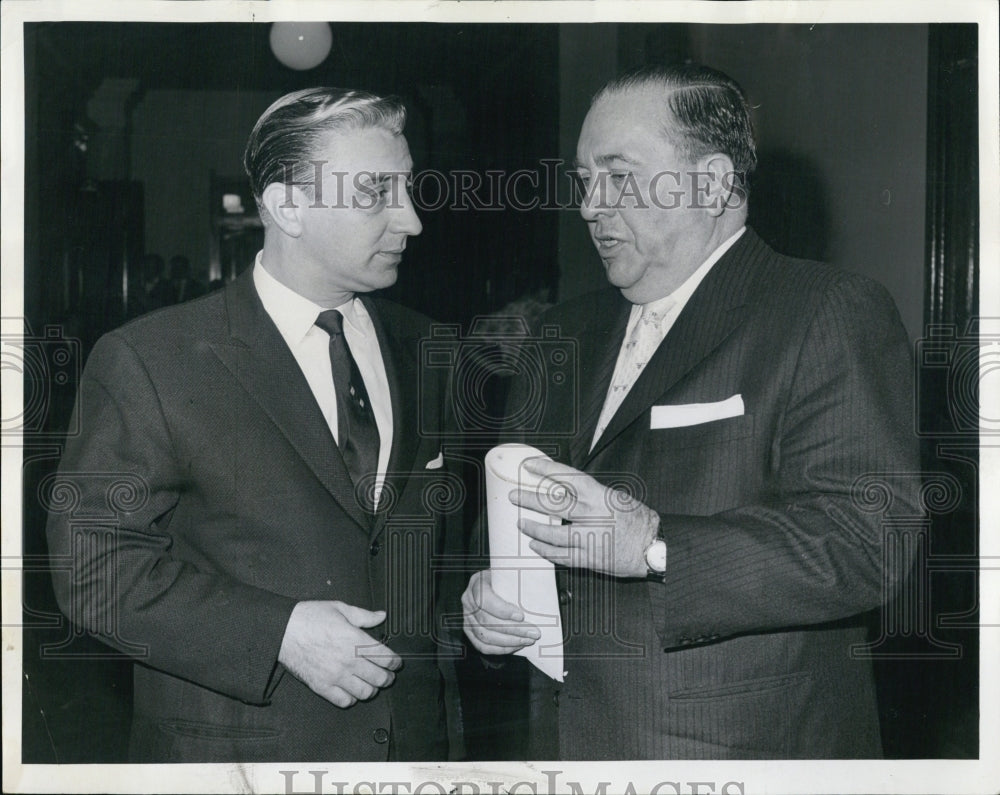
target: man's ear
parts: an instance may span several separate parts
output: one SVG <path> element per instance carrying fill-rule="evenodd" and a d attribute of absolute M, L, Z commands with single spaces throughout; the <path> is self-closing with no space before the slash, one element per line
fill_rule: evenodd
<path fill-rule="evenodd" d="M 707 175 L 706 191 L 704 197 L 706 209 L 711 216 L 718 217 L 738 199 L 734 194 L 736 176 L 732 160 L 729 156 L 722 153 L 716 153 L 703 157 L 699 164 L 699 170 Z"/>
<path fill-rule="evenodd" d="M 275 182 L 268 185 L 262 193 L 262 205 L 273 222 L 282 232 L 290 237 L 297 237 L 301 235 L 302 229 L 302 211 L 308 204 L 308 200 L 298 187 Z"/>

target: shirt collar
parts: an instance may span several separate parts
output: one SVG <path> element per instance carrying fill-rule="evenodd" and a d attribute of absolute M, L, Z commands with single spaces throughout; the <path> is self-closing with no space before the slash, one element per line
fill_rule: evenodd
<path fill-rule="evenodd" d="M 314 326 L 318 316 L 325 308 L 299 294 L 279 281 L 263 266 L 261 258 L 262 252 L 258 252 L 254 265 L 253 278 L 255 287 L 265 309 L 285 339 L 295 343 L 301 342 Z M 368 334 L 372 328 L 371 320 L 362 302 L 356 297 L 335 308 L 343 314 L 346 322 L 362 334 Z"/>
<path fill-rule="evenodd" d="M 747 226 L 742 226 L 739 230 L 718 246 L 688 279 L 674 291 L 668 295 L 650 302 L 646 306 L 657 312 L 664 312 L 671 307 L 675 313 L 681 311 L 702 281 L 711 269 L 745 232 Z"/>

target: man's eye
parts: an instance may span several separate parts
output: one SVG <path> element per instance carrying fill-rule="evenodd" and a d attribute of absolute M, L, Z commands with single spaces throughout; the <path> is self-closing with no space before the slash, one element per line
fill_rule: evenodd
<path fill-rule="evenodd" d="M 392 195 L 398 190 L 392 178 L 386 178 L 378 184 L 377 189 L 380 196 L 385 197 Z M 405 182 L 404 185 L 404 190 L 405 189 Z"/>
<path fill-rule="evenodd" d="M 384 187 L 379 183 L 361 182 L 357 187 L 358 193 L 354 200 L 354 206 L 358 209 L 373 211 L 377 211 L 382 209 L 386 202 Z"/>
<path fill-rule="evenodd" d="M 628 176 L 628 172 L 612 172 L 609 174 L 611 183 L 617 187 L 621 186 L 626 180 Z"/>
<path fill-rule="evenodd" d="M 372 198 L 373 202 L 381 203 L 385 201 L 389 189 L 387 184 L 381 182 L 374 184 L 368 184 L 363 187 L 366 194 Z"/>

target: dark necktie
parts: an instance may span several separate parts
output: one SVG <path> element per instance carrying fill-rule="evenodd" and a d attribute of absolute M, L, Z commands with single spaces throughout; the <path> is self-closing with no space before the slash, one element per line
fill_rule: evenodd
<path fill-rule="evenodd" d="M 380 439 L 372 407 L 360 372 L 343 333 L 343 317 L 338 310 L 327 310 L 320 313 L 315 324 L 330 335 L 329 352 L 337 401 L 338 433 L 338 444 L 350 475 L 356 486 L 367 475 L 377 473 Z M 371 496 L 374 492 L 374 482 L 370 482 L 367 488 L 359 490 L 359 499 L 366 510 L 371 511 L 374 507 Z"/>

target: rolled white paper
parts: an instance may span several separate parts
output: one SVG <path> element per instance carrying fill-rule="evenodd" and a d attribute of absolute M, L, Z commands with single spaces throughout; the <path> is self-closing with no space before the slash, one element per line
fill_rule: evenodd
<path fill-rule="evenodd" d="M 514 488 L 537 490 L 542 480 L 524 470 L 523 463 L 530 458 L 550 458 L 536 448 L 520 444 L 505 444 L 493 448 L 485 456 L 488 531 L 490 548 L 492 586 L 497 595 L 519 607 L 527 620 L 539 628 L 541 636 L 536 642 L 514 653 L 524 657 L 545 674 L 559 682 L 563 682 L 563 639 L 554 565 L 529 547 L 530 539 L 517 528 L 519 518 L 556 524 L 561 520 L 510 503 L 509 494 Z"/>

